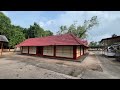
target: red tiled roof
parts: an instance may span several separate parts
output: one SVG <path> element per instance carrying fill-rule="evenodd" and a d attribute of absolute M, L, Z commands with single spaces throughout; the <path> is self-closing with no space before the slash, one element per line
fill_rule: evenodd
<path fill-rule="evenodd" d="M 78 38 L 72 34 L 65 34 L 61 35 L 57 35 L 44 37 L 38 38 L 32 38 L 28 39 L 17 45 L 16 44 L 17 48 L 19 46 L 42 46 L 57 45 L 82 45 L 87 46 L 84 42 L 84 41 Z"/>

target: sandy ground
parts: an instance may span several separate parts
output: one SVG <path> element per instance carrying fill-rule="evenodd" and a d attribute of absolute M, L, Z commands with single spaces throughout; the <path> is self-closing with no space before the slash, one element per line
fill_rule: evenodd
<path fill-rule="evenodd" d="M 9 53 L 4 53 L 2 57 L 0 57 L 0 78 L 3 79 L 80 79 L 82 77 L 82 73 L 86 70 L 93 70 L 102 71 L 101 66 L 100 68 L 100 63 L 96 58 L 94 55 L 94 53 L 90 52 L 89 56 L 82 61 L 84 62 L 63 61 L 65 60 L 56 59 L 52 59 L 48 58 L 37 57 L 22 55 L 16 55 L 15 53 L 11 52 Z"/>
<path fill-rule="evenodd" d="M 95 55 L 96 58 L 98 62 L 99 62 L 102 69 L 102 72 L 92 70 L 88 69 L 90 70 L 85 70 L 81 77 L 81 78 L 86 79 L 120 79 L 120 62 L 116 61 L 115 58 L 111 57 L 107 57 L 101 54 L 102 53 L 98 51 L 94 51 Z"/>
<path fill-rule="evenodd" d="M 24 63 L 16 61 L 2 59 L 0 62 L 0 79 L 75 79 L 77 78 L 73 77 L 59 73 L 49 70 L 37 67 L 33 65 L 31 65 Z"/>
<path fill-rule="evenodd" d="M 101 71 L 102 72 L 103 71 L 101 67 L 101 63 L 97 58 L 95 55 L 95 53 L 91 52 L 90 53 L 88 57 L 86 57 L 86 59 L 82 62 L 82 66 L 86 68 L 87 69 L 93 70 L 94 72 L 94 70 L 97 71 Z"/>

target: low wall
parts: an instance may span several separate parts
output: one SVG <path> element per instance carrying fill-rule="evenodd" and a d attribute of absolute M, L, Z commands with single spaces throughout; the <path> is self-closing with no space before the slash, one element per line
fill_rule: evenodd
<path fill-rule="evenodd" d="M 3 52 L 9 52 L 9 49 L 3 49 Z M 10 51 L 14 51 L 14 49 L 10 49 Z M 1 53 L 1 48 L 0 51 Z"/>

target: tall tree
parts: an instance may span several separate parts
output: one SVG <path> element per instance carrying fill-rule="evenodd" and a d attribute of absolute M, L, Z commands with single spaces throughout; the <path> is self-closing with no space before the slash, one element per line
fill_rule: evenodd
<path fill-rule="evenodd" d="M 87 36 L 87 31 L 91 29 L 93 29 L 91 28 L 99 24 L 98 21 L 97 16 L 93 16 L 90 20 L 85 20 L 83 25 L 80 25 L 76 26 L 77 21 L 73 22 L 75 23 L 71 25 L 67 28 L 67 26 L 61 26 L 59 32 L 58 30 L 59 33 L 57 34 L 71 33 L 72 33 L 78 37 L 81 38 L 86 38 Z M 67 30 L 66 30 L 62 27 L 66 27 Z M 67 32 L 64 32 L 65 31 Z"/>
<path fill-rule="evenodd" d="M 11 23 L 10 18 L 5 15 L 3 14 L 5 13 L 0 12 L 0 34 L 5 35 L 6 35 L 7 38 L 9 38 L 8 35 L 9 37 L 9 32 L 11 25 Z"/>
<path fill-rule="evenodd" d="M 8 38 L 9 42 L 9 46 L 12 47 L 13 47 L 18 44 L 24 40 L 29 38 L 40 37 L 53 35 L 53 33 L 49 30 L 45 31 L 44 29 L 39 26 L 40 25 L 35 22 L 32 26 L 31 24 L 29 28 L 25 28 L 18 26 L 12 25 L 11 22 L 10 18 L 5 15 L 3 14 L 5 13 L 0 12 L 0 34 L 4 35 Z"/>
<path fill-rule="evenodd" d="M 58 34 L 62 34 L 66 33 L 67 29 L 67 26 L 60 26 L 60 30 L 56 33 Z"/>
<path fill-rule="evenodd" d="M 93 46 L 98 46 L 98 42 L 91 41 L 89 45 L 90 47 Z"/>
<path fill-rule="evenodd" d="M 29 38 L 41 37 L 44 36 L 44 29 L 40 27 L 37 23 L 34 23 L 34 25 L 30 25 L 30 28 L 28 28 L 28 34 Z"/>
<path fill-rule="evenodd" d="M 23 32 L 26 33 L 27 33 L 26 36 L 27 37 L 31 38 L 40 37 L 48 36 L 53 35 L 53 32 L 49 31 L 51 30 L 46 30 L 46 31 L 41 27 L 40 26 L 40 25 L 35 22 L 34 24 L 29 27 L 31 28 L 27 28 L 29 29 Z"/>
<path fill-rule="evenodd" d="M 44 36 L 52 36 L 53 34 L 54 33 L 49 30 L 45 30 L 47 31 L 44 31 Z"/>
<path fill-rule="evenodd" d="M 12 28 L 10 35 L 11 33 L 9 40 L 9 46 L 13 48 L 14 48 L 14 46 L 18 44 L 24 40 L 25 40 L 25 33 L 24 35 L 22 30 L 23 30 L 20 26 L 16 26 L 12 25 L 12 26 L 11 30 Z"/>
<path fill-rule="evenodd" d="M 26 39 L 30 38 L 29 37 L 28 33 L 28 29 L 26 28 L 24 28 L 23 32 L 25 36 Z"/>

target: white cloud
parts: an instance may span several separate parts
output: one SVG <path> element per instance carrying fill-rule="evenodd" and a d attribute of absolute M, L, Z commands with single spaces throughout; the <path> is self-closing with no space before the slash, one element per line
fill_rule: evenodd
<path fill-rule="evenodd" d="M 40 21 L 39 24 L 42 28 L 43 27 L 45 26 L 44 22 Z"/>
<path fill-rule="evenodd" d="M 91 17 L 95 15 L 100 16 L 102 16 L 103 12 L 91 11 L 93 12 L 85 11 L 68 11 L 64 12 L 63 14 L 61 14 L 56 18 L 52 20 L 49 20 L 45 22 L 45 27 L 50 28 L 50 29 L 53 28 L 53 31 L 56 32 L 57 32 L 59 28 L 61 25 L 65 25 L 69 26 L 69 25 L 73 24 L 74 21 L 78 21 L 78 24 L 83 24 L 84 20 L 86 19 L 87 20 L 91 18 Z M 52 24 L 52 28 L 51 26 Z"/>
<path fill-rule="evenodd" d="M 55 24 L 55 21 L 54 20 L 50 20 L 45 23 L 48 25 Z"/>

